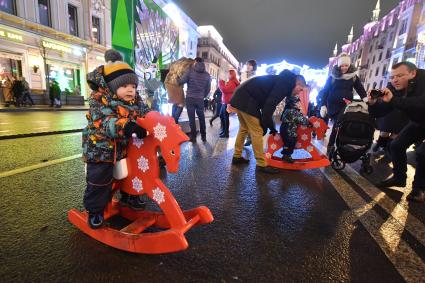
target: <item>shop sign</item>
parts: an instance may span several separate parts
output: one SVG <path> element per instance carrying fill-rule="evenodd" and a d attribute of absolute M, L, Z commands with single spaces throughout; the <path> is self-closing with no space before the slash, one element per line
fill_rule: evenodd
<path fill-rule="evenodd" d="M 72 49 L 69 47 L 62 45 L 50 42 L 44 41 L 42 41 L 43 47 L 54 50 L 67 53 L 72 53 Z"/>
<path fill-rule="evenodd" d="M 0 30 L 0 38 L 6 38 L 11 40 L 22 41 L 23 41 L 23 39 L 22 35 L 17 34 L 1 29 Z"/>

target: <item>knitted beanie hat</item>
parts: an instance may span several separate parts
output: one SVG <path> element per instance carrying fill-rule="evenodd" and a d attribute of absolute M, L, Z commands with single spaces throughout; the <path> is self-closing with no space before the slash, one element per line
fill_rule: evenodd
<path fill-rule="evenodd" d="M 105 52 L 105 61 L 107 62 L 104 66 L 104 77 L 107 84 L 110 89 L 113 93 L 116 93 L 117 89 L 125 85 L 130 84 L 138 85 L 138 77 L 134 71 L 127 63 L 123 62 L 123 57 L 118 51 L 113 49 L 110 49 Z"/>
<path fill-rule="evenodd" d="M 342 65 L 351 65 L 351 58 L 347 55 L 349 54 L 343 53 L 339 56 L 337 64 L 339 68 Z"/>

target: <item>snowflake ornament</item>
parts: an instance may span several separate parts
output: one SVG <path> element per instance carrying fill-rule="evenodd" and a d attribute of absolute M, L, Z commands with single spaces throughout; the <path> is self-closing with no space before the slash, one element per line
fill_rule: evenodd
<path fill-rule="evenodd" d="M 137 161 L 138 165 L 138 167 L 141 171 L 145 173 L 145 172 L 149 170 L 149 164 L 148 159 L 144 158 L 146 157 L 141 156 L 140 157 Z"/>
<path fill-rule="evenodd" d="M 164 193 L 165 192 L 161 191 L 157 186 L 157 188 L 153 190 L 153 200 L 155 200 L 158 204 L 162 204 L 160 203 L 165 202 Z"/>
<path fill-rule="evenodd" d="M 272 156 L 271 155 L 268 151 L 265 155 L 267 159 L 271 159 Z"/>
<path fill-rule="evenodd" d="M 162 142 L 167 136 L 167 134 L 166 127 L 163 125 L 159 123 L 153 128 L 154 132 L 154 137 L 160 141 Z"/>
<path fill-rule="evenodd" d="M 312 152 L 313 150 L 313 146 L 309 146 L 306 148 L 308 152 Z"/>
<path fill-rule="evenodd" d="M 142 180 L 138 179 L 140 178 L 135 177 L 132 181 L 133 189 L 139 193 L 139 192 L 143 190 Z"/>
<path fill-rule="evenodd" d="M 301 140 L 306 141 L 308 140 L 308 138 L 307 134 L 303 134 L 301 137 Z"/>
<path fill-rule="evenodd" d="M 321 122 L 317 121 L 313 123 L 313 127 L 317 129 L 318 128 L 320 128 L 320 123 Z"/>
<path fill-rule="evenodd" d="M 274 142 L 273 145 L 272 143 L 270 147 L 272 150 L 276 150 L 277 146 Z"/>
<path fill-rule="evenodd" d="M 144 143 L 143 139 L 140 139 L 136 137 L 133 137 L 133 143 L 136 147 L 140 149 L 140 148 Z"/>

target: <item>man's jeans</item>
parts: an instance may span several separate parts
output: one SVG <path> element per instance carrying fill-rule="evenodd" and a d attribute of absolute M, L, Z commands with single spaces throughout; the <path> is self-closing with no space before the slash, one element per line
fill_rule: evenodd
<path fill-rule="evenodd" d="M 425 138 L 425 126 L 421 126 L 420 124 L 413 122 L 409 122 L 409 124 L 403 128 L 399 135 L 392 141 L 390 146 L 394 177 L 400 180 L 406 180 L 407 176 L 407 158 L 406 151 L 411 145 L 415 143 L 422 142 Z M 425 155 L 424 151 L 425 151 L 423 143 L 416 150 L 416 152 L 419 166 L 416 168 L 415 179 L 413 186 L 414 188 L 415 185 L 425 187 L 425 176 L 423 163 L 423 159 Z"/>
<path fill-rule="evenodd" d="M 196 129 L 195 112 L 198 117 L 200 126 L 200 132 L 202 136 L 205 136 L 206 134 L 205 116 L 204 111 L 204 99 L 202 98 L 197 98 L 187 97 L 186 100 L 187 113 L 188 113 L 189 120 L 191 131 L 191 135 L 192 137 L 196 137 Z"/>
<path fill-rule="evenodd" d="M 173 104 L 172 109 L 172 116 L 174 119 L 176 124 L 178 124 L 178 122 L 183 110 L 183 107 L 182 107 L 177 104 Z"/>
<path fill-rule="evenodd" d="M 416 171 L 412 187 L 413 190 L 420 190 L 425 191 L 425 142 L 422 142 L 416 149 Z"/>
<path fill-rule="evenodd" d="M 229 114 L 227 111 L 227 104 L 222 104 L 221 110 L 220 113 L 220 118 L 222 126 L 223 134 L 225 135 L 229 135 L 229 127 L 230 125 Z"/>

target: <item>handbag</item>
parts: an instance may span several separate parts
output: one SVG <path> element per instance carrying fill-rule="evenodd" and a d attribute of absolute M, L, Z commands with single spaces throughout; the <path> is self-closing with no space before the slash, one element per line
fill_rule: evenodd
<path fill-rule="evenodd" d="M 128 175 L 128 171 L 126 158 L 123 158 L 115 163 L 114 165 L 113 172 L 113 178 L 117 180 L 121 180 L 126 178 Z"/>

